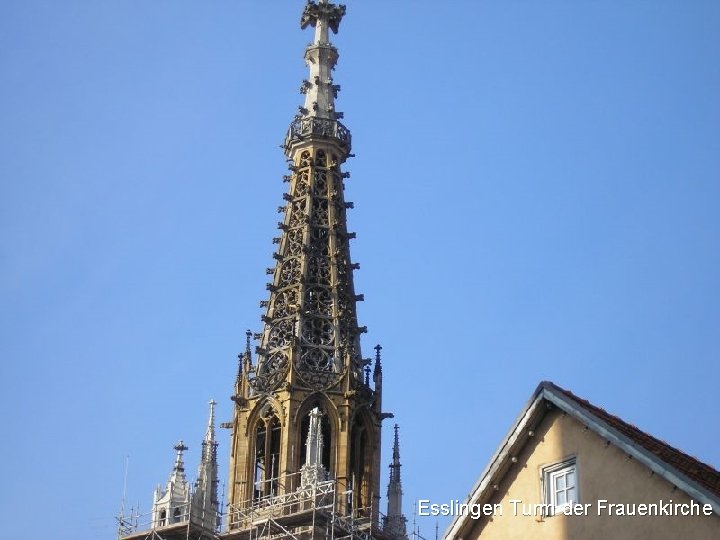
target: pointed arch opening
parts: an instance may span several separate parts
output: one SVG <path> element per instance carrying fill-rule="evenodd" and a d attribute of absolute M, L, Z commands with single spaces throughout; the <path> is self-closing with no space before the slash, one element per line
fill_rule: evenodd
<path fill-rule="evenodd" d="M 316 405 L 319 407 L 322 414 L 320 421 L 323 444 L 321 459 L 322 464 L 328 472 L 331 471 L 331 458 L 332 436 L 332 432 L 327 414 L 320 405 Z M 308 437 L 310 422 L 310 417 L 307 413 L 302 416 L 300 435 L 300 458 L 299 465 L 300 467 L 306 462 L 307 452 L 306 442 Z M 314 406 L 309 409 L 312 410 Z"/>
<path fill-rule="evenodd" d="M 280 468 L 281 428 L 279 420 L 272 412 L 259 419 L 255 425 L 254 438 L 253 487 L 253 499 L 256 500 L 264 497 L 273 496 L 277 494 L 279 472 Z"/>
<path fill-rule="evenodd" d="M 295 425 L 299 426 L 296 437 L 295 470 L 299 471 L 305 463 L 307 454 L 306 446 L 310 425 L 310 412 L 316 407 L 321 411 L 320 427 L 323 441 L 323 447 L 321 455 L 321 462 L 330 476 L 334 476 L 335 466 L 335 452 L 339 427 L 337 412 L 329 401 L 324 399 L 322 395 L 316 394 L 308 398 L 301 406 L 295 416 Z"/>
<path fill-rule="evenodd" d="M 350 486 L 353 497 L 348 502 L 348 512 L 352 512 L 357 515 L 370 515 L 372 502 L 372 490 L 371 485 L 373 456 L 371 450 L 371 434 L 366 421 L 361 414 L 356 414 L 353 420 L 350 435 Z"/>

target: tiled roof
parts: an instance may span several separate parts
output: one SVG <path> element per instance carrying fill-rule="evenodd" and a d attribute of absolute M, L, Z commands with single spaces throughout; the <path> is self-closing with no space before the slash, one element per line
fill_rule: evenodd
<path fill-rule="evenodd" d="M 581 398 L 551 382 L 545 382 L 541 385 L 550 388 L 567 396 L 587 411 L 615 430 L 654 455 L 661 460 L 704 488 L 713 493 L 720 496 L 720 472 L 712 467 L 652 436 L 634 426 Z"/>

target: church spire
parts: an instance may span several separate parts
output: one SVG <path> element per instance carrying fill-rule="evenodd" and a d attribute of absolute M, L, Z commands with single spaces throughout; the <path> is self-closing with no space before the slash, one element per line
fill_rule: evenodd
<path fill-rule="evenodd" d="M 387 492 L 388 501 L 387 506 L 387 515 L 384 519 L 383 530 L 397 539 L 407 539 L 406 522 L 407 521 L 402 512 L 402 496 L 401 469 L 399 443 L 399 426 L 395 423 L 394 430 L 394 438 L 392 462 L 390 466 L 390 477 Z"/>
<path fill-rule="evenodd" d="M 348 232 L 347 213 L 354 203 L 345 201 L 345 181 L 350 175 L 341 168 L 351 155 L 351 132 L 339 121 L 344 117 L 334 106 L 340 88 L 331 77 L 340 55 L 329 37 L 338 30 L 346 8 L 326 0 L 308 1 L 300 19 L 301 28 L 314 27 L 314 37 L 303 55 L 309 72 L 300 89 L 305 99 L 289 127 L 283 146 L 290 173 L 283 178 L 288 185 L 280 211 L 283 217 L 278 226 L 280 232 L 274 240 L 273 266 L 268 268 L 268 298 L 259 303 L 264 310 L 254 366 L 244 369 L 236 392 L 228 492 L 229 505 L 246 509 L 265 497 L 286 495 L 309 479 L 311 468 L 334 479 L 340 492 L 348 496 L 336 500 L 336 510 L 342 515 L 356 514 L 369 518 L 374 527 L 379 525 L 381 421 L 391 415 L 381 409 L 382 374 L 378 363 L 373 374 L 372 360 L 362 358 L 360 337 L 367 329 L 358 325 L 356 305 L 364 296 L 355 292 L 354 272 L 360 265 L 351 261 L 350 244 L 356 233 Z M 230 527 L 240 529 L 251 525 L 238 519 Z"/>
<path fill-rule="evenodd" d="M 354 206 L 344 201 L 344 179 L 350 176 L 339 169 L 350 152 L 350 132 L 337 120 L 343 116 L 335 110 L 334 99 L 339 87 L 333 83 L 331 73 L 338 59 L 337 49 L 329 42 L 329 31 L 337 32 L 346 7 L 328 3 L 308 1 L 301 19 L 301 27 L 315 26 L 315 39 L 305 50 L 305 60 L 309 70 L 309 79 L 304 81 L 301 90 L 305 95 L 305 105 L 290 126 L 284 147 L 290 162 L 289 192 L 284 195 L 286 203 L 281 209 L 285 218 L 277 225 L 281 231 L 278 250 L 274 253 L 275 267 L 267 270 L 274 277 L 267 286 L 271 298 L 262 304 L 267 310 L 262 317 L 264 327 L 258 352 L 257 367 L 253 375 L 255 391 L 270 392 L 285 381 L 313 390 L 322 390 L 338 383 L 346 371 L 350 374 L 348 389 L 365 383 L 359 337 L 366 329 L 358 327 L 355 303 L 364 297 L 355 294 L 352 271 L 359 266 L 350 262 L 349 242 L 355 235 L 347 231 L 346 210 Z"/>
<path fill-rule="evenodd" d="M 209 403 L 210 409 L 208 423 L 202 445 L 202 454 L 192 500 L 192 518 L 194 522 L 210 530 L 214 530 L 218 523 L 218 503 L 217 490 L 218 484 L 217 443 L 215 439 L 215 401 L 211 399 Z"/>

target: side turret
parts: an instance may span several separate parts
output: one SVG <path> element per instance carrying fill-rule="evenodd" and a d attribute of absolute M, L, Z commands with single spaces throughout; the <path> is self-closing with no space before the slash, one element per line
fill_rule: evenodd
<path fill-rule="evenodd" d="M 175 445 L 176 455 L 174 466 L 165 489 L 158 486 L 154 492 L 151 520 L 151 529 L 158 529 L 190 521 L 194 525 L 210 531 L 216 530 L 220 526 L 219 517 L 218 486 L 217 443 L 215 437 L 215 401 L 211 399 L 208 423 L 202 443 L 202 454 L 195 483 L 191 486 L 186 477 L 183 453 L 189 449 L 181 440 Z"/>
<path fill-rule="evenodd" d="M 188 448 L 181 439 L 174 447 L 176 451 L 176 457 L 174 466 L 167 484 L 164 490 L 159 486 L 155 490 L 153 501 L 152 518 L 152 528 L 159 528 L 187 521 L 189 513 L 190 493 L 190 487 L 186 479 L 183 458 L 183 454 Z"/>

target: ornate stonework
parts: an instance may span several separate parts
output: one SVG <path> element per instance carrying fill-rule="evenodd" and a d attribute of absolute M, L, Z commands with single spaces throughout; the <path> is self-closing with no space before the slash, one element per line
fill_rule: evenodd
<path fill-rule="evenodd" d="M 312 463 L 313 470 L 326 472 L 340 491 L 350 493 L 335 503 L 338 515 L 365 516 L 379 526 L 380 430 L 382 419 L 391 415 L 381 413 L 382 379 L 379 348 L 371 378 L 371 360 L 361 357 L 360 335 L 367 330 L 357 324 L 356 303 L 364 298 L 355 291 L 352 273 L 360 267 L 350 257 L 350 241 L 356 236 L 347 229 L 347 211 L 354 206 L 344 198 L 344 180 L 350 176 L 340 168 L 351 155 L 351 134 L 339 120 L 343 115 L 335 110 L 335 99 L 340 89 L 331 76 L 339 55 L 329 39 L 329 31 L 337 32 L 346 8 L 321 1 L 308 3 L 302 16 L 301 27 L 314 26 L 316 36 L 304 53 L 310 76 L 299 87 L 305 101 L 291 124 L 283 146 L 291 172 L 283 179 L 289 184 L 279 211 L 283 216 L 275 243 L 274 266 L 267 269 L 269 297 L 261 303 L 263 330 L 254 337 L 259 340 L 254 360 L 249 339 L 236 382 L 228 502 L 238 515 L 258 501 L 281 496 L 303 488 L 300 472 Z M 308 441 L 322 441 L 321 450 L 308 462 Z M 241 518 L 230 518 L 230 529 L 243 527 Z"/>

